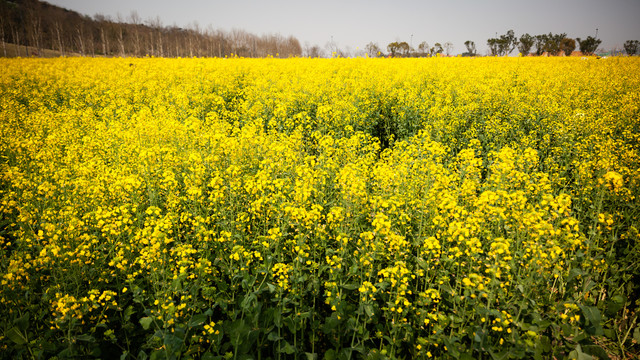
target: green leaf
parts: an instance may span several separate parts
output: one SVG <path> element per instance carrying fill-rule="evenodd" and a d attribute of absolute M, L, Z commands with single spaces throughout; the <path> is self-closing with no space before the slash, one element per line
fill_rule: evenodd
<path fill-rule="evenodd" d="M 422 258 L 421 257 L 417 257 L 416 259 L 418 266 L 424 270 L 428 270 L 429 266 L 427 262 Z"/>
<path fill-rule="evenodd" d="M 318 354 L 316 353 L 311 353 L 307 352 L 305 353 L 307 360 L 317 360 L 318 356 Z"/>
<path fill-rule="evenodd" d="M 564 336 L 567 337 L 571 336 L 573 334 L 573 330 L 570 324 L 564 323 L 566 324 L 562 324 L 561 328 Z"/>
<path fill-rule="evenodd" d="M 620 310 L 624 307 L 626 299 L 622 296 L 620 295 L 616 295 L 607 300 L 607 306 L 606 313 L 610 315 L 614 315 Z"/>
<path fill-rule="evenodd" d="M 165 349 L 161 349 L 159 350 L 155 350 L 151 353 L 150 360 L 158 360 L 165 359 L 169 358 L 168 354 L 167 354 Z"/>
<path fill-rule="evenodd" d="M 448 284 L 443 284 L 439 286 L 441 293 L 451 296 L 453 296 L 455 292 L 454 291 Z"/>
<path fill-rule="evenodd" d="M 581 269 L 577 268 L 572 268 L 574 269 L 571 269 L 567 278 L 567 283 L 571 282 L 574 279 L 579 276 L 585 275 L 584 274 L 584 273 Z"/>
<path fill-rule="evenodd" d="M 243 298 L 241 302 L 241 308 L 245 310 L 250 310 L 256 307 L 256 296 L 254 293 L 250 293 Z"/>
<path fill-rule="evenodd" d="M 124 321 L 127 322 L 129 321 L 132 314 L 134 313 L 133 306 L 129 306 L 125 309 L 124 314 Z"/>
<path fill-rule="evenodd" d="M 577 336 L 572 339 L 573 341 L 578 343 L 588 338 L 590 336 L 586 333 L 588 332 L 581 331 Z"/>
<path fill-rule="evenodd" d="M 273 315 L 273 321 L 274 325 L 278 328 L 281 328 L 283 324 L 282 323 L 282 313 L 280 312 L 274 312 Z"/>
<path fill-rule="evenodd" d="M 26 338 L 20 331 L 17 327 L 13 327 L 4 335 L 13 341 L 15 343 L 19 345 L 23 345 L 27 343 L 27 339 Z"/>
<path fill-rule="evenodd" d="M 311 312 L 309 311 L 305 311 L 307 312 L 302 312 L 296 317 L 299 319 L 307 319 L 311 317 Z"/>
<path fill-rule="evenodd" d="M 28 328 L 29 322 L 30 313 L 26 312 L 24 315 L 14 321 L 14 323 L 18 328 L 20 330 L 24 332 L 26 332 L 27 328 Z"/>
<path fill-rule="evenodd" d="M 283 338 L 277 334 L 279 333 L 275 332 L 270 332 L 267 337 L 268 340 L 271 341 L 277 341 Z"/>
<path fill-rule="evenodd" d="M 203 360 L 214 360 L 217 358 L 210 352 L 205 352 L 200 359 Z"/>
<path fill-rule="evenodd" d="M 231 340 L 232 346 L 237 346 L 244 343 L 247 339 L 247 337 L 251 328 L 246 324 L 244 320 L 239 319 L 232 322 L 226 323 L 225 330 L 228 334 Z"/>
<path fill-rule="evenodd" d="M 475 359 L 471 353 L 468 353 L 467 352 L 460 354 L 460 355 L 459 359 L 464 360 L 473 360 Z"/>
<path fill-rule="evenodd" d="M 593 357 L 587 354 L 582 351 L 582 347 L 578 344 L 574 350 L 570 352 L 569 357 L 570 359 L 583 360 L 593 360 Z"/>
<path fill-rule="evenodd" d="M 640 326 L 638 327 L 636 327 L 633 333 L 633 338 L 636 342 L 640 343 Z"/>
<path fill-rule="evenodd" d="M 600 324 L 601 320 L 601 315 L 599 310 L 597 307 L 589 306 L 580 306 L 586 319 L 588 324 L 597 325 L 595 324 Z"/>
<path fill-rule="evenodd" d="M 477 332 L 474 336 L 474 341 L 480 343 L 482 342 L 482 338 Z"/>
<path fill-rule="evenodd" d="M 589 334 L 594 335 L 603 335 L 603 330 L 601 320 L 601 315 L 599 310 L 597 307 L 589 306 L 580 306 L 586 321 L 586 325 L 589 325 L 586 329 Z"/>
<path fill-rule="evenodd" d="M 610 358 L 606 352 L 603 348 L 597 345 L 586 345 L 582 346 L 584 353 L 594 356 L 598 357 L 600 359 L 604 359 L 609 360 Z"/>
<path fill-rule="evenodd" d="M 454 341 L 450 341 L 449 339 L 444 339 L 444 342 L 447 347 L 448 355 L 452 356 L 453 358 L 458 359 L 460 358 L 460 353 L 457 348 L 457 346 Z"/>
<path fill-rule="evenodd" d="M 291 333 L 296 333 L 297 331 L 297 322 L 291 317 L 286 317 L 283 321 L 284 325 L 288 328 Z"/>
<path fill-rule="evenodd" d="M 95 342 L 95 338 L 92 336 L 88 334 L 81 334 L 76 337 L 77 340 L 87 342 Z"/>
<path fill-rule="evenodd" d="M 343 284 L 342 287 L 343 288 L 347 290 L 354 290 L 359 288 L 359 285 L 357 284 Z"/>
<path fill-rule="evenodd" d="M 52 353 L 56 351 L 57 347 L 55 344 L 48 342 L 42 342 L 40 346 L 41 346 L 42 350 L 44 350 L 44 352 Z"/>
<path fill-rule="evenodd" d="M 357 264 L 355 264 L 351 266 L 349 270 L 349 274 L 356 275 L 358 272 L 358 268 Z"/>
<path fill-rule="evenodd" d="M 493 360 L 501 360 L 508 359 L 510 352 L 508 349 L 506 349 L 498 353 L 495 353 L 491 351 L 489 351 L 491 356 Z"/>
<path fill-rule="evenodd" d="M 205 314 L 196 314 L 198 315 L 193 315 L 188 323 L 188 327 L 190 327 L 190 328 L 203 325 L 206 320 L 207 320 L 208 316 Z"/>
<path fill-rule="evenodd" d="M 328 360 L 332 360 L 336 358 L 335 351 L 334 349 L 330 349 L 325 352 L 323 359 Z"/>
<path fill-rule="evenodd" d="M 66 359 L 71 357 L 71 352 L 70 348 L 67 347 L 58 353 L 57 357 L 61 359 Z"/>
<path fill-rule="evenodd" d="M 373 308 L 370 304 L 365 304 L 364 307 L 365 312 L 369 317 L 373 317 L 375 314 Z"/>
<path fill-rule="evenodd" d="M 544 352 L 548 352 L 551 351 L 551 343 L 549 338 L 547 337 L 541 337 L 536 340 L 536 349 L 538 349 L 538 348 Z"/>
<path fill-rule="evenodd" d="M 540 330 L 544 330 L 549 327 L 552 323 L 552 322 L 548 320 L 543 320 L 545 321 L 540 321 L 537 325 Z"/>
<path fill-rule="evenodd" d="M 280 351 L 285 353 L 289 355 L 290 355 L 296 352 L 295 351 L 294 347 L 290 345 L 290 344 L 286 341 L 285 340 L 281 346 Z"/>
<path fill-rule="evenodd" d="M 617 339 L 617 335 L 615 330 L 610 328 L 606 328 L 603 332 L 605 337 L 606 337 L 611 340 L 616 341 Z"/>
<path fill-rule="evenodd" d="M 167 351 L 171 353 L 178 352 L 182 352 L 183 343 L 183 339 L 172 334 L 166 334 L 164 338 L 164 343 L 166 346 Z"/>
<path fill-rule="evenodd" d="M 151 317 L 144 317 L 139 320 L 139 321 L 142 326 L 144 330 L 148 330 L 153 320 Z"/>
<path fill-rule="evenodd" d="M 325 319 L 325 324 L 324 322 L 323 330 L 325 334 L 329 334 L 335 330 L 340 324 L 340 320 L 338 320 L 336 316 L 330 316 Z"/>
<path fill-rule="evenodd" d="M 274 314 L 276 313 L 276 309 L 272 308 L 266 308 L 266 309 L 259 311 L 256 312 L 257 319 L 260 326 L 266 328 L 264 332 L 269 331 L 274 327 Z"/>
<path fill-rule="evenodd" d="M 140 352 L 138 354 L 138 360 L 147 360 L 149 357 L 146 352 L 143 351 L 145 350 L 140 350 Z"/>

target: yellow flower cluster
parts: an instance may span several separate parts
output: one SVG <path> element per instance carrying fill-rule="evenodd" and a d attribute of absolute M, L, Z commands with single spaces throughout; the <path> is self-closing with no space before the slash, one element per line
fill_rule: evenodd
<path fill-rule="evenodd" d="M 181 342 L 180 350 L 196 358 L 248 348 L 303 352 L 373 345 L 393 358 L 438 357 L 450 351 L 476 351 L 472 357 L 487 357 L 482 348 L 534 344 L 544 332 L 530 324 L 533 315 L 558 320 L 576 328 L 585 325 L 580 308 L 599 306 L 612 287 L 608 285 L 616 250 L 638 241 L 640 178 L 639 120 L 640 102 L 640 61 L 636 58 L 586 59 L 561 58 L 303 59 L 0 59 L 0 297 L 0 326 L 10 329 L 23 313 L 39 314 L 39 321 L 71 344 L 77 334 L 100 333 L 136 354 L 141 349 L 167 349 L 168 343 Z M 123 332 L 96 330 L 114 322 Z M 581 286 L 585 278 L 598 285 Z"/>

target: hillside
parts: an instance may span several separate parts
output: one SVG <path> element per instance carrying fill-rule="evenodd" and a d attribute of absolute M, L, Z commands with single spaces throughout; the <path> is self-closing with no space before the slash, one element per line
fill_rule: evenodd
<path fill-rule="evenodd" d="M 31 0 L 12 1 L 0 0 L 0 42 L 22 46 L 24 50 L 30 47 L 29 56 L 56 56 L 46 50 L 53 50 L 64 56 L 72 53 L 84 56 L 111 56 L 134 57 L 150 56 L 165 57 L 221 57 L 230 56 L 253 57 L 288 57 L 302 55 L 302 49 L 298 40 L 292 36 L 285 37 L 279 34 L 267 34 L 259 36 L 241 30 L 225 31 L 210 26 L 205 29 L 197 25 L 187 28 L 172 26 L 165 26 L 159 18 L 151 19 L 142 19 L 137 13 L 133 12 L 125 18 L 114 19 L 108 16 L 97 14 L 91 17 L 41 1 Z M 12 56 L 9 45 L 0 50 L 0 56 Z M 17 48 L 13 56 L 19 53 Z"/>

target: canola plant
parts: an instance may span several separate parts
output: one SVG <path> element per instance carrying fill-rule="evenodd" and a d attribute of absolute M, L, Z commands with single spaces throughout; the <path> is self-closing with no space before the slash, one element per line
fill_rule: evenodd
<path fill-rule="evenodd" d="M 233 59 L 63 59 L 0 59 L 0 346 L 1 358 L 243 359 L 454 358 L 580 358 L 638 353 L 640 184 L 640 60 L 633 58 Z"/>

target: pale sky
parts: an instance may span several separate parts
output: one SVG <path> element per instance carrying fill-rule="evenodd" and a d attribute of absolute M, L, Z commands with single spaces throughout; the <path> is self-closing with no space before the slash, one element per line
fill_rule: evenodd
<path fill-rule="evenodd" d="M 389 1 L 375 0 L 332 0 L 316 1 L 294 0 L 189 0 L 175 1 L 153 0 L 47 0 L 47 2 L 87 15 L 103 14 L 114 18 L 119 14 L 125 19 L 135 10 L 143 20 L 159 17 L 165 25 L 187 27 L 197 22 L 201 28 L 211 27 L 223 30 L 242 29 L 257 35 L 272 33 L 295 36 L 302 44 L 318 45 L 325 49 L 332 40 L 338 48 L 354 51 L 373 41 L 386 51 L 386 44 L 395 41 L 405 41 L 416 47 L 424 40 L 432 47 L 437 41 L 443 44 L 448 41 L 454 44 L 454 53 L 466 52 L 464 42 L 469 39 L 475 42 L 479 53 L 484 54 L 487 48 L 485 40 L 513 29 L 517 37 L 523 34 L 566 33 L 570 38 L 593 36 L 597 35 L 602 41 L 601 47 L 608 51 L 615 47 L 621 49 L 625 40 L 640 40 L 640 0 L 474 0 L 426 1 L 404 0 Z"/>

